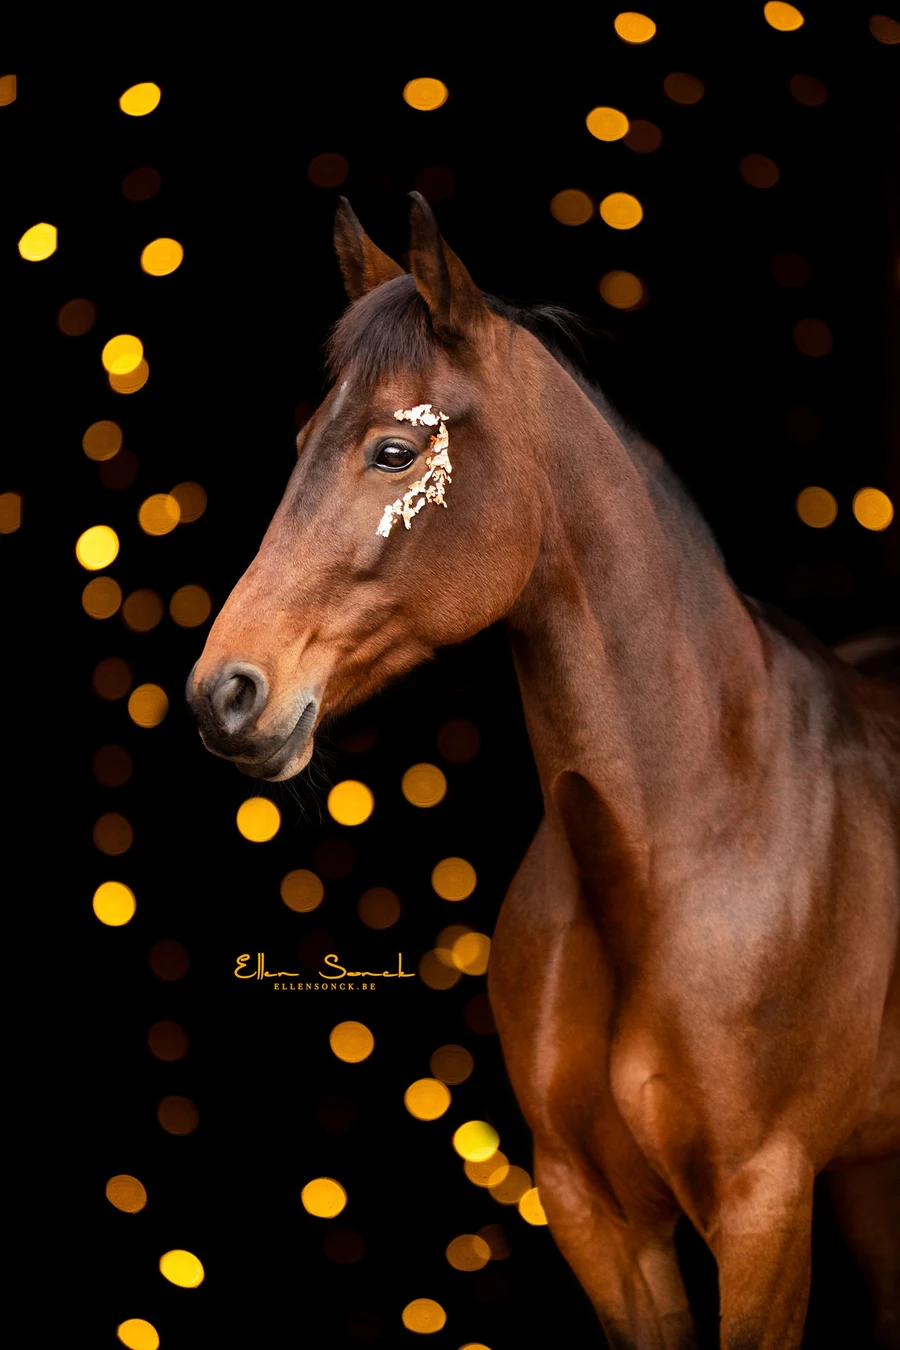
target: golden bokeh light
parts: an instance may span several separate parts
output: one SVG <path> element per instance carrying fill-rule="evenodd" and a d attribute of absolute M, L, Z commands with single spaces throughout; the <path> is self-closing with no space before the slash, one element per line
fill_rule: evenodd
<path fill-rule="evenodd" d="M 810 107 L 819 106 L 828 99 L 828 90 L 823 82 L 812 76 L 801 74 L 796 74 L 789 79 L 789 90 L 794 99 L 802 105 Z"/>
<path fill-rule="evenodd" d="M 474 1069 L 474 1061 L 470 1052 L 464 1047 L 454 1044 L 447 1044 L 434 1051 L 430 1058 L 429 1066 L 434 1077 L 449 1086 L 457 1085 L 467 1080 Z"/>
<path fill-rule="evenodd" d="M 182 1137 L 192 1133 L 199 1125 L 199 1112 L 195 1104 L 188 1098 L 178 1095 L 171 1095 L 162 1099 L 157 1108 L 157 1118 L 161 1126 L 166 1132 L 175 1136 Z"/>
<path fill-rule="evenodd" d="M 490 1195 L 499 1203 L 506 1205 L 518 1204 L 521 1199 L 532 1187 L 532 1178 L 526 1170 L 513 1164 L 508 1169 L 505 1175 L 499 1181 L 491 1183 L 487 1189 Z"/>
<path fill-rule="evenodd" d="M 356 1021 L 345 1021 L 336 1025 L 329 1034 L 329 1045 L 336 1057 L 346 1063 L 361 1063 L 373 1053 L 375 1042 L 374 1037 L 370 1029 L 363 1023 Z"/>
<path fill-rule="evenodd" d="M 151 495 L 141 505 L 138 512 L 139 523 L 144 532 L 153 536 L 159 536 L 167 534 L 174 530 L 180 519 L 180 507 L 176 498 L 169 494 L 160 493 Z"/>
<path fill-rule="evenodd" d="M 121 658 L 111 657 L 100 661 L 92 673 L 92 685 L 98 696 L 111 701 L 124 697 L 131 687 L 132 675 L 129 667 Z"/>
<path fill-rule="evenodd" d="M 169 612 L 175 623 L 184 628 L 196 627 L 205 622 L 210 615 L 212 604 L 210 597 L 203 587 L 190 583 L 178 589 L 170 599 Z"/>
<path fill-rule="evenodd" d="M 253 797 L 243 801 L 236 814 L 237 828 L 243 837 L 252 842 L 267 842 L 274 838 L 280 828 L 281 816 L 279 809 L 270 799 L 262 797 Z"/>
<path fill-rule="evenodd" d="M 148 730 L 159 725 L 167 715 L 169 706 L 168 698 L 165 692 L 160 686 L 153 683 L 144 683 L 133 690 L 128 701 L 128 713 L 135 724 Z"/>
<path fill-rule="evenodd" d="M 159 277 L 171 274 L 180 266 L 184 256 L 183 246 L 176 240 L 168 237 L 159 237 L 144 247 L 140 256 L 141 269 L 150 275 Z"/>
<path fill-rule="evenodd" d="M 319 1177 L 308 1182 L 301 1191 L 301 1201 L 307 1212 L 317 1217 L 326 1218 L 333 1218 L 345 1208 L 347 1201 L 347 1194 L 343 1186 L 331 1177 Z"/>
<path fill-rule="evenodd" d="M 403 88 L 403 99 L 408 105 L 417 110 L 424 111 L 435 110 L 445 104 L 449 96 L 449 91 L 446 85 L 438 79 L 427 77 L 412 79 Z"/>
<path fill-rule="evenodd" d="M 471 1120 L 458 1127 L 453 1136 L 453 1145 L 458 1154 L 465 1160 L 475 1162 L 484 1161 L 492 1156 L 499 1148 L 499 1134 L 489 1123 L 478 1120 Z"/>
<path fill-rule="evenodd" d="M 0 534 L 10 534 L 15 532 L 20 528 L 22 520 L 22 498 L 20 493 L 15 491 L 0 492 Z"/>
<path fill-rule="evenodd" d="M 188 952 L 181 943 L 171 939 L 161 939 L 154 944 L 149 954 L 149 962 L 152 972 L 159 978 L 167 982 L 175 982 L 185 977 L 189 970 L 190 964 Z"/>
<path fill-rule="evenodd" d="M 108 340 L 102 349 L 101 360 L 104 368 L 109 374 L 124 375 L 136 370 L 143 358 L 143 345 L 140 339 L 131 334 L 119 334 Z"/>
<path fill-rule="evenodd" d="M 122 746 L 112 744 L 101 747 L 94 755 L 92 765 L 94 776 L 103 786 L 115 788 L 123 785 L 130 778 L 133 768 L 133 763 L 129 752 Z"/>
<path fill-rule="evenodd" d="M 488 1158 L 480 1160 L 467 1159 L 464 1163 L 464 1172 L 468 1179 L 475 1185 L 486 1189 L 492 1186 L 499 1185 L 507 1176 L 510 1166 L 509 1161 L 505 1154 L 498 1149 L 493 1152 Z"/>
<path fill-rule="evenodd" d="M 833 347 L 833 337 L 830 329 L 822 320 L 814 319 L 804 319 L 795 324 L 793 330 L 793 339 L 796 346 L 803 354 L 810 357 L 817 358 L 828 354 Z"/>
<path fill-rule="evenodd" d="M 178 1023 L 168 1020 L 159 1020 L 150 1027 L 147 1039 L 148 1047 L 155 1058 L 167 1063 L 176 1062 L 185 1056 L 189 1048 L 189 1038 L 186 1032 Z"/>
<path fill-rule="evenodd" d="M 457 967 L 453 954 L 453 945 L 459 937 L 472 931 L 468 925 L 460 924 L 454 924 L 443 928 L 436 938 L 434 950 L 438 958 L 446 967 Z"/>
<path fill-rule="evenodd" d="M 887 15 L 877 14 L 871 16 L 869 22 L 869 29 L 872 36 L 879 42 L 886 45 L 895 45 L 900 44 L 900 21 Z"/>
<path fill-rule="evenodd" d="M 436 744 L 440 755 L 450 763 L 461 764 L 470 762 L 477 754 L 480 748 L 480 736 L 476 727 L 468 719 L 456 718 L 443 724 L 436 735 Z"/>
<path fill-rule="evenodd" d="M 158 171 L 148 166 L 142 166 L 130 172 L 122 181 L 122 192 L 126 199 L 133 202 L 144 202 L 154 197 L 161 187 L 161 176 Z"/>
<path fill-rule="evenodd" d="M 42 261 L 51 256 L 57 250 L 57 230 L 54 225 L 44 222 L 40 222 L 29 228 L 21 237 L 18 242 L 19 254 L 28 261 Z"/>
<path fill-rule="evenodd" d="M 694 105 L 702 99 L 705 93 L 705 86 L 699 78 L 687 72 L 677 71 L 666 76 L 663 82 L 663 88 L 666 95 L 672 102 L 684 106 Z"/>
<path fill-rule="evenodd" d="M 622 230 L 631 229 L 638 225 L 643 218 L 643 209 L 639 200 L 631 194 L 623 192 L 616 192 L 606 196 L 601 202 L 599 208 L 600 215 L 606 224 L 615 229 Z"/>
<path fill-rule="evenodd" d="M 105 461 L 114 457 L 121 449 L 123 438 L 121 429 L 116 422 L 104 419 L 92 423 L 86 430 L 82 439 L 82 447 L 88 458 L 97 461 Z"/>
<path fill-rule="evenodd" d="M 763 11 L 766 22 L 774 29 L 784 32 L 797 31 L 805 22 L 804 16 L 800 10 L 794 6 L 781 0 L 769 0 L 764 4 Z"/>
<path fill-rule="evenodd" d="M 429 763 L 418 763 L 407 769 L 402 778 L 401 787 L 404 796 L 411 804 L 423 808 L 431 807 L 443 800 L 447 791 L 447 779 L 439 767 Z"/>
<path fill-rule="evenodd" d="M 369 927 L 378 930 L 387 929 L 397 922 L 401 913 L 401 906 L 398 897 L 389 889 L 382 887 L 374 887 L 366 890 L 360 897 L 357 904 L 357 912 L 361 921 Z"/>
<path fill-rule="evenodd" d="M 99 570 L 108 566 L 113 562 L 119 551 L 119 542 L 117 534 L 110 526 L 98 525 L 89 528 L 80 535 L 76 543 L 75 550 L 79 563 L 87 570 Z"/>
<path fill-rule="evenodd" d="M 427 987 L 437 990 L 446 990 L 456 985 L 461 980 L 461 972 L 454 966 L 447 963 L 446 953 L 435 950 L 425 951 L 418 964 L 418 975 Z"/>
<path fill-rule="evenodd" d="M 337 153 L 323 153 L 314 157 L 308 165 L 307 173 L 311 182 L 320 187 L 336 187 L 345 180 L 349 172 L 349 164 L 345 157 Z"/>
<path fill-rule="evenodd" d="M 491 944 L 490 938 L 481 932 L 469 932 L 459 936 L 454 942 L 452 948 L 452 956 L 454 963 L 463 973 L 474 976 L 485 974 L 488 967 Z"/>
<path fill-rule="evenodd" d="M 160 1256 L 159 1268 L 164 1278 L 174 1285 L 184 1288 L 197 1288 L 203 1281 L 205 1273 L 202 1263 L 194 1254 L 182 1249 L 173 1249 Z"/>
<path fill-rule="evenodd" d="M 206 509 L 207 503 L 207 494 L 201 485 L 194 482 L 182 482 L 173 487 L 169 495 L 175 499 L 179 506 L 181 523 L 192 523 L 201 517 Z"/>
<path fill-rule="evenodd" d="M 448 967 L 457 967 L 453 952 L 454 945 L 459 938 L 472 932 L 471 926 L 464 924 L 452 924 L 443 928 L 438 934 L 435 940 L 435 951 L 439 959 Z"/>
<path fill-rule="evenodd" d="M 108 379 L 110 387 L 114 392 L 124 395 L 129 395 L 139 391 L 146 384 L 149 377 L 150 369 L 148 362 L 142 358 L 135 369 L 127 373 L 122 374 L 109 372 Z"/>
<path fill-rule="evenodd" d="M 162 600 L 156 592 L 146 588 L 142 588 L 133 592 L 126 598 L 122 610 L 123 619 L 127 627 L 136 632 L 148 632 L 158 625 L 163 616 L 164 608 Z"/>
<path fill-rule="evenodd" d="M 57 326 L 65 336 L 83 336 L 92 329 L 96 321 L 97 313 L 95 305 L 89 300 L 84 298 L 79 298 L 66 302 L 59 310 L 57 316 Z"/>
<path fill-rule="evenodd" d="M 120 1342 L 130 1350 L 159 1350 L 160 1344 L 160 1339 L 155 1327 L 147 1320 L 140 1318 L 128 1318 L 117 1327 L 117 1336 Z"/>
<path fill-rule="evenodd" d="M 468 898 L 474 890 L 477 883 L 476 871 L 469 862 L 459 857 L 448 857 L 438 863 L 432 871 L 431 880 L 432 887 L 441 898 L 451 901 L 458 901 Z"/>
<path fill-rule="evenodd" d="M 101 884 L 94 893 L 92 904 L 95 915 L 105 926 L 123 926 L 131 920 L 136 910 L 136 902 L 134 894 L 128 886 L 116 881 L 109 881 Z"/>
<path fill-rule="evenodd" d="M 132 86 L 125 90 L 119 99 L 119 107 L 126 114 L 134 117 L 145 116 L 154 110 L 159 104 L 161 97 L 161 89 L 153 82 L 144 82 Z"/>
<path fill-rule="evenodd" d="M 565 189 L 555 194 L 552 198 L 550 204 L 550 210 L 555 219 L 561 223 L 570 226 L 582 225 L 592 218 L 594 209 L 592 199 L 584 192 L 578 189 Z"/>
<path fill-rule="evenodd" d="M 133 842 L 133 830 L 127 818 L 116 812 L 102 814 L 95 822 L 92 833 L 93 841 L 98 850 L 109 856 L 120 856 L 129 850 Z"/>
<path fill-rule="evenodd" d="M 614 20 L 614 28 L 618 36 L 624 41 L 632 45 L 641 45 L 652 39 L 658 28 L 653 20 L 640 12 L 627 11 L 618 14 Z"/>
<path fill-rule="evenodd" d="M 357 780 L 345 780 L 332 787 L 327 797 L 327 808 L 334 820 L 341 824 L 349 826 L 357 826 L 369 819 L 374 808 L 374 797 L 370 789 L 363 783 Z"/>
<path fill-rule="evenodd" d="M 871 531 L 882 531 L 890 525 L 894 516 L 893 504 L 887 494 L 877 488 L 866 487 L 859 490 L 854 496 L 852 506 L 854 516 L 860 525 Z"/>
<path fill-rule="evenodd" d="M 118 610 L 122 601 L 122 591 L 115 579 L 107 576 L 93 578 L 85 587 L 82 593 L 82 607 L 89 616 L 95 619 L 105 619 L 114 615 Z"/>
<path fill-rule="evenodd" d="M 0 106 L 7 106 L 15 102 L 17 95 L 17 76 L 14 74 L 6 74 L 0 77 Z"/>
<path fill-rule="evenodd" d="M 445 1325 L 447 1320 L 445 1311 L 441 1305 L 434 1300 L 427 1298 L 418 1298 L 407 1304 L 401 1315 L 404 1326 L 410 1331 L 422 1334 L 428 1334 L 440 1331 Z"/>
<path fill-rule="evenodd" d="M 451 1103 L 451 1094 L 446 1085 L 438 1079 L 426 1078 L 414 1081 L 404 1092 L 404 1104 L 411 1115 L 420 1120 L 430 1121 L 437 1119 L 447 1111 Z"/>
<path fill-rule="evenodd" d="M 598 284 L 599 293 L 604 301 L 613 308 L 627 311 L 640 307 L 645 297 L 645 287 L 640 278 L 633 273 L 623 270 L 617 269 L 606 273 L 600 280 Z"/>
<path fill-rule="evenodd" d="M 147 1203 L 147 1192 L 142 1183 L 135 1177 L 129 1174 L 119 1174 L 112 1177 L 106 1182 L 105 1192 L 106 1198 L 116 1209 L 128 1213 L 137 1213 L 144 1209 Z"/>
<path fill-rule="evenodd" d="M 502 1260 L 508 1258 L 511 1254 L 511 1249 L 505 1229 L 500 1223 L 494 1223 L 483 1226 L 478 1232 L 478 1236 L 482 1237 L 488 1244 L 492 1260 Z"/>
<path fill-rule="evenodd" d="M 491 1257 L 491 1249 L 487 1242 L 476 1234 L 463 1234 L 452 1240 L 445 1250 L 446 1259 L 453 1268 L 462 1271 L 475 1271 L 485 1268 Z"/>
<path fill-rule="evenodd" d="M 780 172 L 776 163 L 767 156 L 752 152 L 741 159 L 738 166 L 740 175 L 747 184 L 759 189 L 769 189 L 779 181 Z"/>
<path fill-rule="evenodd" d="M 538 1188 L 533 1187 L 523 1194 L 518 1203 L 519 1214 L 529 1223 L 534 1226 L 546 1225 L 548 1221 L 539 1197 Z"/>
<path fill-rule="evenodd" d="M 586 116 L 586 126 L 591 135 L 600 141 L 610 142 L 622 139 L 627 133 L 629 129 L 629 121 L 625 114 L 615 108 L 604 106 L 598 106 L 591 110 Z"/>
<path fill-rule="evenodd" d="M 662 132 L 657 125 L 649 121 L 641 119 L 636 119 L 631 121 L 628 132 L 623 139 L 625 145 L 634 152 L 642 154 L 651 153 L 660 148 L 663 140 Z"/>
<path fill-rule="evenodd" d="M 837 501 L 831 492 L 824 488 L 816 486 L 810 486 L 801 491 L 796 500 L 797 513 L 803 523 L 813 528 L 825 528 L 831 525 L 837 517 L 838 511 Z"/>
<path fill-rule="evenodd" d="M 280 884 L 280 896 L 285 905 L 290 909 L 299 913 L 311 912 L 318 907 L 324 896 L 324 887 L 319 877 L 312 871 L 305 869 L 294 869 L 285 875 Z"/>

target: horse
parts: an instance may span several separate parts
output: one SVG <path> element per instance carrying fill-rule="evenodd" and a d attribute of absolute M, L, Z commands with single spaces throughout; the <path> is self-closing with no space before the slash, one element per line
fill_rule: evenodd
<path fill-rule="evenodd" d="M 370 241 L 345 198 L 336 210 L 335 247 L 350 303 L 329 337 L 330 391 L 297 438 L 298 460 L 257 554 L 220 610 L 186 688 L 205 746 L 256 779 L 286 781 L 307 766 L 321 719 L 341 714 L 411 668 L 500 620 L 506 625 L 544 804 L 543 819 L 502 904 L 493 938 L 488 991 L 510 1080 L 533 1139 L 535 1179 L 553 1238 L 593 1304 L 609 1345 L 624 1350 L 688 1350 L 697 1340 L 672 1236 L 684 1214 L 716 1258 L 722 1350 L 792 1350 L 801 1343 L 808 1299 L 814 1179 L 826 1175 L 843 1229 L 868 1281 L 875 1344 L 900 1347 L 900 685 L 853 667 L 792 621 L 738 591 L 704 520 L 658 452 L 621 426 L 600 392 L 526 311 L 483 293 L 440 234 L 430 205 L 412 193 L 408 272 Z"/>

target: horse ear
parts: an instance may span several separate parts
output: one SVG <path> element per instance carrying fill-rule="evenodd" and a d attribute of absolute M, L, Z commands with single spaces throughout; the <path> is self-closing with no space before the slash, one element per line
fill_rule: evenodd
<path fill-rule="evenodd" d="M 335 218 L 334 243 L 348 296 L 353 301 L 384 282 L 406 274 L 400 266 L 373 243 L 362 228 L 347 199 L 340 196 Z"/>
<path fill-rule="evenodd" d="M 428 305 L 434 330 L 438 337 L 445 340 L 456 340 L 469 334 L 488 317 L 489 311 L 483 296 L 459 258 L 441 237 L 435 217 L 428 203 L 419 192 L 411 192 L 411 220 L 410 267 L 419 292 Z"/>

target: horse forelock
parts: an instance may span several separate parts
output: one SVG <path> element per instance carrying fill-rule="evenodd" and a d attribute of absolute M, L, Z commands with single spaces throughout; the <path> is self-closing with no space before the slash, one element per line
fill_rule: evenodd
<path fill-rule="evenodd" d="M 335 380 L 341 371 L 352 368 L 357 379 L 366 387 L 383 378 L 395 376 L 407 371 L 420 374 L 429 368 L 440 345 L 432 329 L 427 305 L 419 294 L 413 275 L 405 275 L 382 284 L 350 304 L 333 327 L 327 345 L 327 373 Z"/>
<path fill-rule="evenodd" d="M 408 371 L 419 374 L 429 367 L 438 351 L 447 350 L 434 331 L 427 305 L 417 289 L 414 277 L 410 274 L 383 283 L 350 304 L 332 328 L 327 345 L 327 372 L 335 380 L 342 370 L 352 365 L 358 378 L 367 384 Z M 565 349 L 570 348 L 576 357 L 583 358 L 580 339 L 586 330 L 578 316 L 556 305 L 522 306 L 485 294 L 483 298 L 492 312 L 512 325 L 523 327 L 534 335 L 555 359 L 568 366 L 580 367 L 581 360 L 570 360 Z"/>

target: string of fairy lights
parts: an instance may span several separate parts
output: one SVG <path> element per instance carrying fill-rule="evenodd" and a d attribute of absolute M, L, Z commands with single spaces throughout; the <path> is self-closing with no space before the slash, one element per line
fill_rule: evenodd
<path fill-rule="evenodd" d="M 126 593 L 111 572 L 122 547 L 120 529 L 104 522 L 85 526 L 74 543 L 77 562 L 92 575 L 80 591 L 80 605 L 90 618 L 105 622 L 118 615 L 129 630 L 143 634 L 159 627 L 167 614 L 179 628 L 199 628 L 209 620 L 213 601 L 203 587 L 187 581 L 166 600 L 148 587 Z M 547 1224 L 533 1177 L 501 1152 L 498 1131 L 485 1120 L 468 1120 L 454 1130 L 450 1141 L 470 1182 L 519 1214 L 532 1228 Z M 490 959 L 490 937 L 460 922 L 443 927 L 417 966 L 419 978 L 434 991 L 452 988 L 468 976 L 484 976 Z M 449 1043 L 433 1051 L 429 1075 L 409 1083 L 402 1101 L 413 1119 L 428 1122 L 443 1118 L 451 1107 L 454 1088 L 470 1078 L 475 1060 L 466 1047 Z M 169 710 L 169 695 L 158 682 L 135 683 L 126 661 L 109 656 L 95 666 L 91 681 L 97 698 L 122 701 L 133 726 L 148 733 L 163 723 Z M 610 191 L 598 201 L 579 187 L 560 187 L 548 206 L 559 225 L 578 228 L 599 217 L 613 232 L 637 229 L 645 216 L 642 202 L 630 191 Z M 201 519 L 209 504 L 202 485 L 186 480 L 142 500 L 136 518 L 145 535 L 162 538 Z M 117 421 L 103 417 L 86 427 L 81 447 L 107 487 L 129 487 L 137 470 Z M 139 336 L 118 332 L 105 340 L 99 355 L 111 392 L 126 399 L 152 385 L 152 371 Z M 654 123 L 603 104 L 586 111 L 586 129 L 597 142 L 622 142 L 638 155 L 654 154 L 663 143 L 663 131 Z M 457 1271 L 476 1271 L 510 1253 L 503 1225 L 489 1223 L 476 1232 L 457 1235 L 445 1248 L 446 1261 Z M 97 886 L 91 902 L 97 921 L 112 929 L 129 924 L 137 911 L 139 888 L 112 877 Z M 347 778 L 331 787 L 326 806 L 333 821 L 352 828 L 368 821 L 376 804 L 369 785 Z M 283 823 L 276 803 L 255 795 L 240 803 L 234 825 L 245 840 L 262 846 L 277 837 Z M 647 281 L 629 270 L 614 267 L 598 279 L 602 302 L 619 311 L 640 311 L 651 301 Z M 438 805 L 448 793 L 447 777 L 436 764 L 420 763 L 407 768 L 400 787 L 406 800 L 423 811 Z M 478 880 L 472 863 L 455 855 L 434 862 L 431 887 L 442 900 L 459 903 L 473 894 Z M 299 1200 L 310 1218 L 333 1219 L 347 1207 L 349 1191 L 335 1176 L 315 1176 L 303 1185 Z M 285 907 L 298 914 L 312 913 L 321 904 L 325 888 L 318 872 L 297 867 L 284 875 L 279 892 Z M 375 1036 L 363 1022 L 343 1021 L 333 1027 L 328 1041 L 335 1058 L 348 1065 L 361 1064 L 375 1052 Z M 878 532 L 892 524 L 894 505 L 882 489 L 863 484 L 852 497 L 850 510 L 861 527 Z M 827 487 L 811 483 L 796 498 L 797 517 L 808 528 L 825 529 L 838 518 L 839 500 Z M 134 841 L 131 823 L 118 811 L 100 814 L 93 828 L 93 844 L 106 858 L 124 858 Z M 187 1289 L 199 1288 L 205 1277 L 204 1261 L 193 1252 L 175 1247 L 160 1254 L 159 1273 L 172 1284 Z M 400 917 L 400 901 L 390 889 L 372 886 L 359 897 L 357 913 L 374 931 L 390 928 Z M 478 753 L 478 730 L 462 718 L 442 726 L 437 747 L 449 763 L 465 764 Z M 165 278 L 182 266 L 185 248 L 174 238 L 151 239 L 140 252 L 139 266 L 150 277 Z M 798 314 L 791 335 L 798 352 L 815 361 L 827 357 L 835 341 L 826 321 Z M 188 1097 L 172 1094 L 161 1099 L 156 1112 L 160 1127 L 173 1136 L 191 1135 L 199 1123 L 198 1109 Z M 427 1335 L 445 1327 L 448 1311 L 435 1299 L 416 1296 L 397 1311 L 408 1331 Z M 121 1214 L 137 1215 L 148 1205 L 148 1190 L 136 1176 L 121 1173 L 106 1181 L 105 1198 Z M 121 787 L 132 774 L 132 759 L 126 747 L 107 744 L 94 755 L 93 776 L 106 787 Z M 182 1059 L 188 1050 L 188 1035 L 178 1023 L 162 1019 L 149 1028 L 150 1053 L 167 1064 Z M 19 255 L 30 263 L 42 262 L 66 244 L 53 224 L 41 220 L 25 231 L 18 242 Z M 431 114 L 447 104 L 451 91 L 442 80 L 426 76 L 408 81 L 401 93 L 408 107 Z M 191 961 L 180 942 L 163 939 L 150 952 L 151 969 L 164 983 L 184 979 Z M 99 315 L 89 299 L 73 299 L 60 306 L 56 323 L 65 336 L 81 338 L 95 329 Z M 736 167 L 746 185 L 765 193 L 779 183 L 781 168 L 764 153 L 748 152 Z M 152 1320 L 139 1314 L 117 1325 L 117 1340 L 131 1350 L 158 1350 L 162 1340 Z M 624 11 L 613 20 L 617 39 L 636 48 L 652 42 L 657 30 L 652 17 Z M 124 90 L 117 105 L 130 119 L 152 115 L 164 92 L 148 81 Z M 706 97 L 703 82 L 688 71 L 673 71 L 662 82 L 670 102 L 690 107 Z M 349 173 L 349 162 L 338 152 L 316 155 L 307 171 L 316 186 L 337 187 Z M 801 29 L 806 19 L 799 8 L 772 0 L 761 7 L 763 22 L 786 35 Z M 824 104 L 830 93 L 818 77 L 798 72 L 789 82 L 792 98 L 811 109 Z M 142 167 L 126 176 L 121 189 L 129 201 L 146 201 L 160 189 L 160 174 Z M 801 290 L 807 264 L 795 254 L 778 254 L 771 271 L 778 284 Z M 14 534 L 22 525 L 22 495 L 16 491 L 0 492 L 0 534 Z M 900 44 L 900 23 L 876 14 L 868 21 L 872 39 L 886 45 Z M 454 191 L 450 170 L 429 169 L 434 200 Z M 0 75 L 0 108 L 18 97 L 15 75 Z M 355 1238 L 326 1237 L 325 1252 L 337 1260 L 353 1260 L 339 1247 Z M 460 1350 L 489 1350 L 481 1343 L 469 1342 Z"/>

